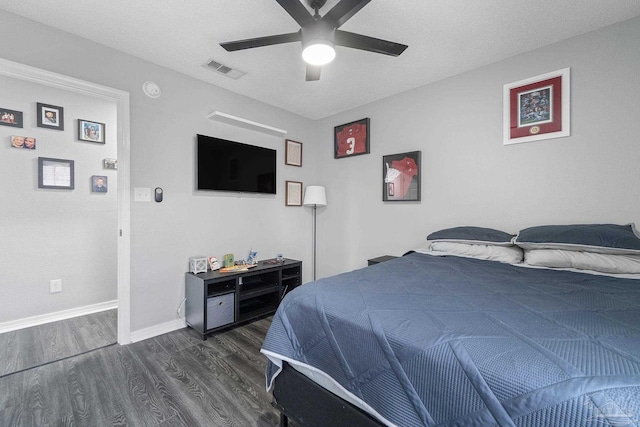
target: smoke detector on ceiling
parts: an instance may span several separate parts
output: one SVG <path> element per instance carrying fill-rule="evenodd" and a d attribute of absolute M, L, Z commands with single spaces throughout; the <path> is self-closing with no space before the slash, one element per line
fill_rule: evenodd
<path fill-rule="evenodd" d="M 143 90 L 146 95 L 151 98 L 156 98 L 160 97 L 161 93 L 161 91 L 159 87 L 156 83 L 149 81 L 148 81 L 143 84 Z"/>

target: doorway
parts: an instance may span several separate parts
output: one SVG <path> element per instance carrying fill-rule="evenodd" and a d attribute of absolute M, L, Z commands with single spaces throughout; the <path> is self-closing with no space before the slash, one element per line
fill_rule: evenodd
<path fill-rule="evenodd" d="M 129 179 L 130 175 L 129 166 L 130 153 L 129 142 L 129 94 L 126 92 L 6 60 L 0 58 L 0 76 L 44 86 L 43 94 L 47 94 L 47 88 L 92 98 L 103 103 L 110 103 L 115 106 L 114 121 L 117 125 L 106 130 L 116 137 L 112 140 L 117 146 L 117 174 L 113 174 L 114 179 L 110 184 L 114 190 L 117 189 L 117 207 L 114 213 L 117 218 L 116 225 L 113 230 L 116 250 L 117 311 L 117 343 L 126 344 L 130 342 L 130 243 L 129 220 L 130 200 Z M 64 123 L 67 129 L 63 132 L 48 130 L 49 135 L 41 141 L 50 145 L 59 144 L 63 135 L 67 138 L 73 138 L 74 144 L 83 144 L 76 133 L 76 123 L 78 119 L 93 119 L 77 115 L 65 118 Z M 14 129 L 10 129 L 12 134 L 20 135 L 31 128 L 35 129 L 35 108 L 31 109 L 23 116 L 29 126 Z M 19 174 L 35 180 L 34 173 L 39 166 L 34 164 L 36 157 L 41 154 L 36 151 L 27 164 L 27 168 Z M 76 177 L 79 191 L 91 193 L 89 177 Z M 23 273 L 28 276 L 38 270 L 46 260 L 33 259 L 33 270 L 28 269 Z M 50 198 L 65 199 L 65 191 L 61 193 L 38 193 Z M 39 304 L 38 295 L 25 295 L 25 303 Z M 42 323 L 44 316 L 30 316 L 28 320 Z M 93 165 L 97 175 L 102 175 L 102 166 Z M 70 317 L 80 317 L 71 310 L 63 310 L 55 313 L 70 312 Z M 20 159 L 19 155 L 27 152 L 8 152 Z M 95 201 L 101 201 L 100 195 L 93 194 Z M 3 218 L 9 227 L 11 218 Z M 37 102 L 46 100 L 33 99 L 33 107 Z M 70 210 L 74 208 L 72 200 L 68 205 Z M 0 108 L 10 108 L 10 105 L 0 105 Z M 36 186 L 32 190 L 37 191 L 40 189 Z M 60 157 L 69 157 L 61 153 Z M 10 252 L 9 246 L 4 250 Z"/>

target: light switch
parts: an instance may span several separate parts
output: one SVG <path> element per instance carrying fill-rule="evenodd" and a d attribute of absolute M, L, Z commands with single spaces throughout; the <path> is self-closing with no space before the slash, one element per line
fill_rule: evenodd
<path fill-rule="evenodd" d="M 134 190 L 134 201 L 137 202 L 151 202 L 151 188 L 147 188 L 135 187 Z"/>

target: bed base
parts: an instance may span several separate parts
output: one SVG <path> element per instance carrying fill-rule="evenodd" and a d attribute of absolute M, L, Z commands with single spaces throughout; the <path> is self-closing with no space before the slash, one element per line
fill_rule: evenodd
<path fill-rule="evenodd" d="M 273 392 L 274 400 L 273 404 L 280 412 L 280 427 L 288 427 L 290 419 L 298 427 L 339 427 L 343 426 L 374 427 L 380 427 L 384 425 L 360 409 L 345 401 L 312 381 L 297 371 L 285 362 L 283 362 L 283 368 L 281 373 L 275 378 Z"/>

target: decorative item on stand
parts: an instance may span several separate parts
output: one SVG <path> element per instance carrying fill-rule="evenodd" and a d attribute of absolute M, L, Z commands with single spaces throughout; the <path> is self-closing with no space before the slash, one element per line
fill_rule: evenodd
<path fill-rule="evenodd" d="M 190 270 L 191 273 L 195 274 L 203 272 L 207 272 L 207 257 L 199 256 L 194 256 L 196 257 L 191 257 L 189 258 Z"/>
<path fill-rule="evenodd" d="M 210 256 L 208 259 L 209 268 L 212 272 L 221 268 L 220 264 L 215 256 Z"/>
<path fill-rule="evenodd" d="M 316 280 L 316 212 L 317 206 L 326 206 L 327 204 L 325 187 L 321 186 L 307 186 L 305 192 L 303 206 L 313 206 L 313 279 Z"/>
<path fill-rule="evenodd" d="M 250 250 L 249 253 L 249 254 L 246 260 L 246 264 L 251 265 L 253 265 L 258 264 L 257 257 L 257 251 Z"/>
<path fill-rule="evenodd" d="M 230 267 L 234 266 L 234 254 L 229 253 L 224 255 L 223 267 L 227 268 Z"/>

